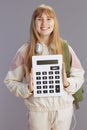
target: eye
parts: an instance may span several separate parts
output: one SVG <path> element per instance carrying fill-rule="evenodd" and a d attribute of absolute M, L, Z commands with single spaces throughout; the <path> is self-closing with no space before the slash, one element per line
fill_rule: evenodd
<path fill-rule="evenodd" d="M 49 18 L 46 19 L 49 21 L 51 21 L 53 19 L 49 17 Z"/>
<path fill-rule="evenodd" d="M 47 20 L 51 20 L 51 18 L 47 18 Z"/>
<path fill-rule="evenodd" d="M 41 17 L 37 17 L 36 20 L 41 21 L 43 20 L 43 17 L 39 16 Z"/>
<path fill-rule="evenodd" d="M 41 18 L 37 18 L 38 21 L 41 21 Z"/>

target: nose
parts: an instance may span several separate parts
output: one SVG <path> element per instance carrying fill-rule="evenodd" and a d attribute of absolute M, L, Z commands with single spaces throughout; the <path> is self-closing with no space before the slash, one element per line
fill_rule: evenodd
<path fill-rule="evenodd" d="M 42 22 L 45 22 L 47 20 L 43 19 L 42 18 Z"/>
<path fill-rule="evenodd" d="M 46 23 L 47 21 L 47 20 L 43 18 L 42 21 L 42 23 Z"/>
<path fill-rule="evenodd" d="M 46 19 L 42 19 L 42 24 L 44 24 L 42 25 L 47 24 L 47 20 Z"/>

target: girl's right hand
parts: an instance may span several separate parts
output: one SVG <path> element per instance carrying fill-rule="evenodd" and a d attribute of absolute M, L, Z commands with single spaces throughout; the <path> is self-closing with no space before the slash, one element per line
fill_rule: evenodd
<path fill-rule="evenodd" d="M 34 84 L 32 83 L 34 83 L 33 78 L 33 71 L 32 68 L 29 76 L 29 88 L 30 92 L 33 92 L 34 88 Z"/>

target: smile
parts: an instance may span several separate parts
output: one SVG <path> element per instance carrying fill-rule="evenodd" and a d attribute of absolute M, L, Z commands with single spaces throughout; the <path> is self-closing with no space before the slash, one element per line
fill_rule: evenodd
<path fill-rule="evenodd" d="M 48 27 L 49 28 L 42 27 L 41 26 L 41 30 L 48 30 L 50 28 Z"/>

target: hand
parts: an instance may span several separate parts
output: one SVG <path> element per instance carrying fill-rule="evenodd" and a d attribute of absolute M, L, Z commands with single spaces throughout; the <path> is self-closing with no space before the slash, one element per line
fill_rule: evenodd
<path fill-rule="evenodd" d="M 33 71 L 32 68 L 29 76 L 29 88 L 30 92 L 33 92 L 34 88 L 34 86 L 33 81 L 34 83 L 33 78 Z"/>
<path fill-rule="evenodd" d="M 67 77 L 65 69 L 65 63 L 63 61 L 62 68 L 62 76 L 63 84 L 64 88 L 66 88 L 71 84 L 67 81 Z"/>

